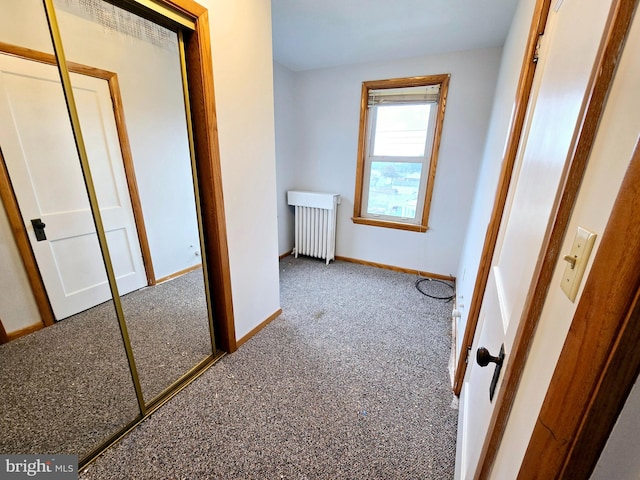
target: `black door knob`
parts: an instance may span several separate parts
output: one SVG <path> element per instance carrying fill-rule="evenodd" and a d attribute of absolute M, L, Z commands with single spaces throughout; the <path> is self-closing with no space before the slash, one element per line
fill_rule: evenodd
<path fill-rule="evenodd" d="M 503 360 L 504 356 L 503 350 L 499 356 L 492 356 L 487 348 L 483 347 L 479 347 L 477 351 L 476 358 L 478 364 L 482 367 L 486 367 L 490 363 L 496 363 L 496 365 L 502 365 Z"/>
<path fill-rule="evenodd" d="M 476 360 L 479 366 L 485 367 L 492 362 L 496 364 L 489 390 L 489 397 L 492 402 L 495 391 L 505 356 L 504 343 L 502 345 L 498 356 L 492 356 L 486 347 L 479 347 L 476 354 Z"/>
<path fill-rule="evenodd" d="M 42 222 L 40 218 L 36 218 L 38 219 L 32 219 L 31 221 L 37 241 L 42 241 L 46 240 L 46 236 L 45 231 L 46 224 Z"/>

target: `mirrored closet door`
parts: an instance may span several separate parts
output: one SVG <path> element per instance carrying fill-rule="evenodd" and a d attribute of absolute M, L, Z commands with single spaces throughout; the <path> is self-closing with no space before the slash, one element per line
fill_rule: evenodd
<path fill-rule="evenodd" d="M 123 309 L 145 401 L 150 402 L 195 365 L 212 355 L 192 167 L 183 86 L 178 33 L 102 0 L 55 0 L 56 13 L 67 61 L 70 66 L 74 95 L 106 233 Z"/>
<path fill-rule="evenodd" d="M 27 274 L 37 274 L 46 286 L 45 298 L 53 320 L 64 320 L 0 346 L 0 423 L 0 450 L 4 453 L 26 453 L 69 452 L 83 457 L 139 416 L 139 408 L 125 349 L 109 286 L 93 217 L 42 3 L 37 0 L 2 3 L 0 61 L 0 146 L 2 153 L 2 242 L 5 247 L 2 269 L 3 292 L 0 315 L 6 335 L 41 324 L 41 313 Z M 32 255 L 29 273 L 23 259 Z"/>
<path fill-rule="evenodd" d="M 0 297 L 0 378 L 0 450 L 4 453 L 77 453 L 84 463 L 218 358 L 209 288 L 188 90 L 183 36 L 190 22 L 160 21 L 162 14 L 147 13 L 132 2 L 121 2 L 136 13 L 102 0 L 0 0 L 0 190 L 3 208 L 0 214 L 3 276 Z"/>

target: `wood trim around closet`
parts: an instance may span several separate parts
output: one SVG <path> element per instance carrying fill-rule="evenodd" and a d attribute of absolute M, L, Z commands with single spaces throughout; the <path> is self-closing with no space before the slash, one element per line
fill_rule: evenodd
<path fill-rule="evenodd" d="M 231 286 L 231 280 L 224 206 L 222 178 L 215 104 L 215 99 L 208 13 L 206 9 L 189 0 L 167 1 L 160 2 L 175 7 L 192 15 L 195 22 L 195 30 L 184 35 L 187 70 L 198 178 L 201 202 L 206 254 L 216 342 L 221 349 L 229 353 L 237 350 Z"/>

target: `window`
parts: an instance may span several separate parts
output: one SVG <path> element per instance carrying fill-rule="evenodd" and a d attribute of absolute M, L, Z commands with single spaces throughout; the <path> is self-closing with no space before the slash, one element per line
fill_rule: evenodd
<path fill-rule="evenodd" d="M 353 219 L 355 223 L 425 232 L 428 228 L 429 209 L 432 193 L 448 87 L 449 74 L 364 82 L 362 88 L 359 144 Z"/>

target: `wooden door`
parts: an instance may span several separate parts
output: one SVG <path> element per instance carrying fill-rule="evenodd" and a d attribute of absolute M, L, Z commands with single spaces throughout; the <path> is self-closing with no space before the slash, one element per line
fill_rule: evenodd
<path fill-rule="evenodd" d="M 554 220 L 556 202 L 562 190 L 565 164 L 611 2 L 566 0 L 552 5 L 541 47 L 527 118 L 498 237 L 461 395 L 461 420 L 457 455 L 456 478 L 473 478 L 495 406 L 488 393 L 495 369 L 494 362 L 482 368 L 476 361 L 476 351 L 485 346 L 496 357 L 504 345 L 503 371 L 507 365 L 539 257 L 543 248 L 546 230 Z M 494 399 L 502 386 L 498 377 Z M 576 22 L 580 22 L 580 28 L 575 28 Z"/>
<path fill-rule="evenodd" d="M 56 67 L 3 54 L 0 58 L 0 140 L 6 164 L 35 257 L 56 318 L 60 320 L 108 300 L 111 296 L 66 108 Z M 120 294 L 124 294 L 145 286 L 147 282 L 124 171 L 108 85 L 105 80 L 72 73 L 75 95 L 90 163 Z M 44 232 L 46 239 L 38 240 L 33 220 L 39 220 L 45 225 Z"/>

